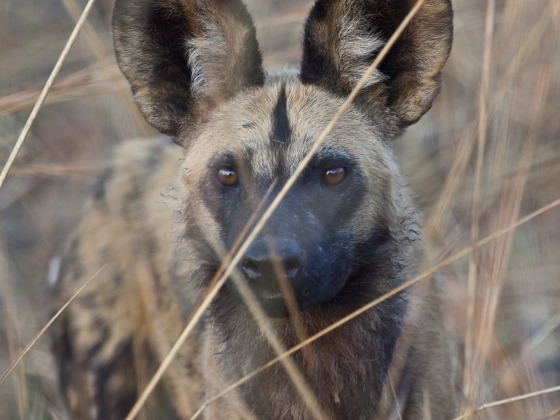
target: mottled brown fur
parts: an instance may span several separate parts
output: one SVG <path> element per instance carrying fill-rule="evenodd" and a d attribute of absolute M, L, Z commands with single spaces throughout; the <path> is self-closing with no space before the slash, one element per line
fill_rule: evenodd
<path fill-rule="evenodd" d="M 99 271 L 94 280 L 70 306 L 56 326 L 55 351 L 60 363 L 61 384 L 73 418 L 122 419 L 173 343 L 237 233 L 275 178 L 281 186 L 312 146 L 359 77 L 411 7 L 409 2 L 394 0 L 318 0 L 307 22 L 301 73 L 264 74 L 253 25 L 243 5 L 238 0 L 117 0 L 113 22 L 118 63 L 132 86 L 135 99 L 148 121 L 175 141 L 134 141 L 121 146 L 99 183 L 63 260 L 58 288 L 58 306 L 63 305 L 81 285 Z M 296 279 L 304 285 L 292 284 L 303 312 L 299 316 L 305 335 L 312 335 L 406 281 L 415 272 L 420 246 L 418 217 L 397 167 L 390 142 L 429 109 L 440 85 L 440 73 L 451 46 L 451 7 L 448 0 L 429 0 L 353 105 L 333 129 L 304 174 L 271 218 L 263 234 L 272 241 L 288 238 L 299 247 Z M 431 419 L 450 419 L 456 411 L 453 372 L 436 286 L 432 284 L 422 293 L 400 293 L 311 344 L 306 353 L 298 352 L 292 358 L 329 419 L 370 419 L 376 417 L 418 419 L 429 410 Z M 167 371 L 161 385 L 142 413 L 145 418 L 189 418 L 203 401 L 276 356 L 232 284 L 228 283 L 211 305 L 204 320 Z M 207 419 L 308 419 L 313 417 L 280 363 L 205 409 Z M 268 319 L 287 349 L 299 343 L 291 316 Z M 319 176 L 333 165 L 343 165 L 346 175 L 344 187 L 327 188 Z M 227 189 L 216 180 L 216 170 L 227 163 L 239 172 L 239 184 Z M 395 382 L 400 414 L 394 410 L 389 384 Z"/>

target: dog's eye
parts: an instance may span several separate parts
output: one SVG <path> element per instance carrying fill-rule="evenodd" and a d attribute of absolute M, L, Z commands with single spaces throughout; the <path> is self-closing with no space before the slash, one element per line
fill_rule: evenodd
<path fill-rule="evenodd" d="M 347 169 L 343 167 L 334 168 L 328 169 L 323 172 L 322 179 L 322 184 L 325 186 L 334 186 L 338 185 L 344 181 L 347 175 Z"/>
<path fill-rule="evenodd" d="M 217 177 L 220 183 L 225 186 L 229 187 L 233 187 L 238 185 L 239 179 L 238 173 L 234 169 L 228 168 L 220 168 L 217 172 Z"/>

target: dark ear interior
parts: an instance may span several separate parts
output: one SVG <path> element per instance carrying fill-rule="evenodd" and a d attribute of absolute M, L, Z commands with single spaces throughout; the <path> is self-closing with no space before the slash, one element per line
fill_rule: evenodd
<path fill-rule="evenodd" d="M 344 96 L 348 95 L 382 48 L 415 4 L 415 0 L 317 0 L 306 23 L 301 77 L 303 82 L 316 84 Z M 367 112 L 379 112 L 380 103 L 389 111 L 399 128 L 403 128 L 417 121 L 431 106 L 441 84 L 441 70 L 450 53 L 452 41 L 452 9 L 450 0 L 426 0 L 418 12 L 378 69 L 367 82 L 357 100 Z"/>
<path fill-rule="evenodd" d="M 264 84 L 264 74 L 253 22 L 241 0 L 116 0 L 113 18 L 114 41 L 118 64 L 131 85 L 135 101 L 148 122 L 161 132 L 174 137 L 179 137 L 183 127 L 203 120 L 212 107 L 243 89 Z"/>

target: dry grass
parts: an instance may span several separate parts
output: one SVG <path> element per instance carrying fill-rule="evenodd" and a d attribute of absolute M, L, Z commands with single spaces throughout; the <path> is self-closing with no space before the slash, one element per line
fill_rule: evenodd
<path fill-rule="evenodd" d="M 467 418 L 541 419 L 558 417 L 560 373 L 560 211 L 557 200 L 560 196 L 560 78 L 560 0 L 502 0 L 495 3 L 495 16 L 487 18 L 487 0 L 455 0 L 456 29 L 454 50 L 445 71 L 444 87 L 432 111 L 395 146 L 426 219 L 426 252 L 419 281 L 437 272 L 444 282 L 448 326 L 459 343 L 466 343 L 468 382 L 464 407 Z M 30 133 L 0 194 L 2 258 L 1 262 L 0 369 L 4 369 L 46 324 L 51 313 L 47 276 L 50 259 L 58 254 L 67 234 L 77 220 L 81 204 L 111 148 L 117 141 L 151 132 L 141 124 L 120 77 L 114 70 L 108 27 L 108 1 L 98 0 L 85 31 L 76 43 Z M 0 5 L 0 150 L 3 164 L 22 129 L 29 111 L 74 25 L 77 10 L 83 9 L 86 1 L 56 0 L 4 2 Z M 54 372 L 46 338 L 41 338 L 0 388 L 0 418 L 62 418 L 59 397 L 54 391 Z M 302 21 L 309 6 L 292 1 L 277 2 L 252 0 L 248 2 L 256 19 L 266 64 L 273 69 L 297 65 Z M 481 237 L 485 247 L 472 246 Z"/>

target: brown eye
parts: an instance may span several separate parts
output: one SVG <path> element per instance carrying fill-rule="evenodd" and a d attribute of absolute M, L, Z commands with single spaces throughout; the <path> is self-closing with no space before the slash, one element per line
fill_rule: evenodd
<path fill-rule="evenodd" d="M 217 173 L 217 177 L 220 183 L 228 187 L 233 187 L 237 185 L 239 181 L 239 178 L 237 173 L 234 169 L 228 168 L 220 168 Z"/>
<path fill-rule="evenodd" d="M 325 186 L 334 186 L 338 185 L 343 182 L 347 175 L 347 169 L 343 167 L 334 168 L 328 169 L 323 172 L 322 179 L 322 184 Z"/>

